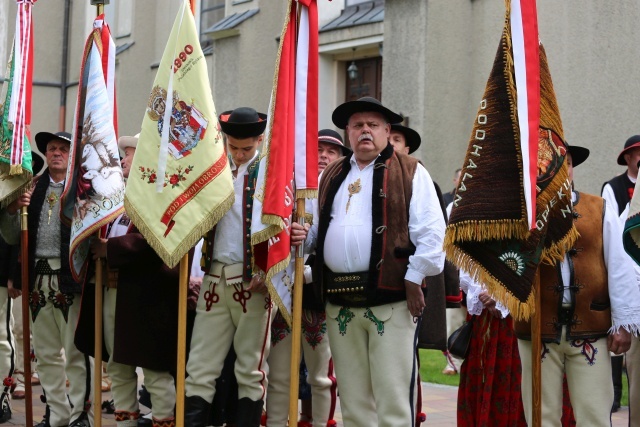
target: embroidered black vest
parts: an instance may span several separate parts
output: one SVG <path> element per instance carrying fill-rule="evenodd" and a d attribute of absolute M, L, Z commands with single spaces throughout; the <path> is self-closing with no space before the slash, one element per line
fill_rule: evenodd
<path fill-rule="evenodd" d="M 29 288 L 34 290 L 35 278 L 35 255 L 40 217 L 45 200 L 50 181 L 49 173 L 47 168 L 41 176 L 34 178 L 35 186 L 28 209 L 28 226 L 29 246 L 28 250 L 29 254 Z M 59 288 L 62 293 L 73 293 L 80 294 L 82 290 L 82 285 L 74 280 L 70 270 L 69 259 L 70 227 L 62 221 L 60 231 L 60 247 L 61 269 L 59 275 Z"/>
<path fill-rule="evenodd" d="M 626 172 L 622 174 L 615 177 L 608 182 L 612 187 L 615 198 L 618 205 L 618 216 L 622 213 L 631 199 L 635 185 L 629 178 Z"/>

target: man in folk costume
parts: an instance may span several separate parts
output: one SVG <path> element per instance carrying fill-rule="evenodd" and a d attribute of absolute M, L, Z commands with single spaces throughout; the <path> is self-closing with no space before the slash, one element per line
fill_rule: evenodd
<path fill-rule="evenodd" d="M 312 410 L 310 414 L 302 413 L 298 427 L 320 426 L 336 426 L 333 416 L 335 410 L 337 393 L 335 376 L 327 332 L 326 315 L 322 301 L 313 292 L 314 275 L 312 271 L 315 255 L 307 257 L 304 273 L 302 328 L 302 353 L 308 372 L 307 380 L 311 389 Z M 269 383 L 267 405 L 267 427 L 283 427 L 287 425 L 289 406 L 289 391 L 291 352 L 291 330 L 280 313 L 275 316 L 272 326 L 271 340 L 272 346 L 269 359 Z M 321 174 L 329 164 L 352 153 L 345 145 L 339 133 L 330 129 L 323 129 L 318 132 L 318 173 Z M 305 223 L 317 223 L 316 199 L 306 199 Z"/>
<path fill-rule="evenodd" d="M 318 205 L 319 221 L 311 227 L 307 244 L 316 244 L 316 287 L 327 301 L 326 309 L 330 345 L 340 383 L 341 407 L 345 426 L 412 426 L 416 421 L 416 318 L 422 314 L 425 304 L 421 283 L 425 277 L 439 274 L 443 270 L 444 258 L 442 247 L 445 224 L 432 181 L 426 169 L 414 158 L 395 153 L 389 141 L 391 123 L 400 123 L 401 117 L 384 106 L 375 98 L 366 97 L 337 106 L 332 115 L 334 125 L 346 130 L 354 154 L 330 165 L 325 169 L 320 183 Z M 294 242 L 305 234 L 304 227 L 293 225 Z"/>
<path fill-rule="evenodd" d="M 107 371 L 111 378 L 116 422 L 118 427 L 137 426 L 140 415 L 137 396 L 138 382 L 136 367 L 142 368 L 145 386 L 150 395 L 153 408 L 152 423 L 154 427 L 175 427 L 174 409 L 176 401 L 175 381 L 170 371 L 174 371 L 177 357 L 179 265 L 171 269 L 165 264 L 133 225 L 125 212 L 109 224 L 107 238 L 94 239 L 90 245 L 94 260 L 100 258 L 106 260 L 106 276 L 103 280 L 103 322 L 105 349 L 110 356 L 107 365 Z M 118 141 L 118 147 L 126 154 L 122 160 L 123 177 L 128 178 L 138 141 L 138 136 L 121 136 Z M 87 352 L 93 353 L 93 340 L 83 340 Z M 92 326 L 92 319 L 80 319 Z"/>
<path fill-rule="evenodd" d="M 618 355 L 630 349 L 631 333 L 637 335 L 640 328 L 640 295 L 632 266 L 624 252 L 621 239 L 622 231 L 617 212 L 613 211 L 602 198 L 572 190 L 572 196 L 574 221 L 580 237 L 558 265 L 542 264 L 539 270 L 541 298 L 541 333 L 543 342 L 541 371 L 542 391 L 542 424 L 546 426 L 560 426 L 562 407 L 562 380 L 566 373 L 570 397 L 577 425 L 610 425 L 610 414 L 614 396 L 611 381 L 610 351 Z M 518 321 L 515 325 L 523 371 L 522 395 L 527 421 L 531 422 L 532 398 L 530 322 Z M 570 180 L 573 181 L 573 169 L 588 158 L 589 149 L 569 145 L 567 158 Z"/>
<path fill-rule="evenodd" d="M 252 275 L 252 257 L 250 237 L 251 213 L 259 160 L 257 149 L 261 143 L 266 125 L 266 115 L 257 112 L 252 108 L 243 107 L 224 112 L 219 117 L 220 128 L 226 136 L 234 180 L 235 201 L 231 209 L 205 237 L 205 244 L 203 248 L 203 264 L 205 273 L 197 305 L 189 359 L 187 366 L 185 417 L 185 424 L 194 427 L 207 425 L 208 415 L 216 390 L 216 380 L 221 374 L 226 356 L 232 344 L 236 352 L 235 373 L 238 384 L 238 401 L 236 423 L 238 427 L 259 427 L 267 384 L 267 368 L 266 363 L 270 346 L 270 327 L 274 309 L 261 275 Z"/>
<path fill-rule="evenodd" d="M 617 164 L 627 167 L 626 171 L 603 184 L 602 195 L 611 209 L 618 212 L 618 215 L 622 215 L 632 198 L 637 179 L 638 171 L 638 164 L 640 161 L 640 135 L 633 135 L 627 139 L 622 150 L 617 158 Z M 612 409 L 614 412 L 618 410 L 622 394 L 623 355 L 611 357 L 612 367 L 612 376 L 614 388 L 614 401 Z M 634 353 L 640 349 L 636 350 L 640 345 L 636 345 L 638 340 L 633 340 L 632 345 L 632 349 Z M 632 365 L 634 357 L 627 357 L 627 361 L 631 360 Z M 629 380 L 631 382 L 631 376 Z"/>
<path fill-rule="evenodd" d="M 71 134 L 64 132 L 52 133 L 40 132 L 35 137 L 38 150 L 45 154 L 48 168 L 40 176 L 35 178 L 33 191 L 24 194 L 7 208 L 1 219 L 4 223 L 3 234 L 9 243 L 18 243 L 19 217 L 16 213 L 23 206 L 28 206 L 30 303 L 32 323 L 33 344 L 38 360 L 39 377 L 46 397 L 47 409 L 44 420 L 37 426 L 89 426 L 93 421 L 92 394 L 92 360 L 77 349 L 74 343 L 74 336 L 80 310 L 80 299 L 82 284 L 74 281 L 70 271 L 69 254 L 70 228 L 61 222 L 59 216 L 60 200 L 68 165 Z M 65 386 L 66 378 L 70 384 L 67 397 Z"/>

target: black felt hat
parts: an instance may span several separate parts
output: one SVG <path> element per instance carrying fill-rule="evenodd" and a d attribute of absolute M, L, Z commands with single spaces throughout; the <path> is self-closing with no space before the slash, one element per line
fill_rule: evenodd
<path fill-rule="evenodd" d="M 68 142 L 70 145 L 72 136 L 67 132 L 59 132 L 55 133 L 45 132 L 40 132 L 35 135 L 36 144 L 38 149 L 42 154 L 46 154 L 46 148 L 48 143 L 53 140 L 60 140 Z"/>
<path fill-rule="evenodd" d="M 32 166 L 33 174 L 34 176 L 40 173 L 43 169 L 44 165 L 44 161 L 42 157 L 38 154 L 36 152 L 32 151 L 31 153 L 32 157 Z"/>
<path fill-rule="evenodd" d="M 379 100 L 371 97 L 363 97 L 355 101 L 349 101 L 340 105 L 333 111 L 332 118 L 333 123 L 340 129 L 345 129 L 351 116 L 356 113 L 363 112 L 377 112 L 383 115 L 389 123 L 400 123 L 403 119 L 402 117 L 382 105 Z"/>
<path fill-rule="evenodd" d="M 620 153 L 617 159 L 617 163 L 624 166 L 627 165 L 625 160 L 623 156 L 628 151 L 636 147 L 640 147 L 640 135 L 634 135 L 627 139 L 627 141 L 626 141 L 623 149 Z"/>
<path fill-rule="evenodd" d="M 405 136 L 406 144 L 409 148 L 409 154 L 415 152 L 419 147 L 421 143 L 421 138 L 419 134 L 414 130 L 408 127 L 398 124 L 391 124 L 391 131 L 396 131 L 401 133 Z"/>
<path fill-rule="evenodd" d="M 342 151 L 342 155 L 345 156 L 349 155 L 353 152 L 349 148 L 345 146 L 341 135 L 337 132 L 331 129 L 323 129 L 319 131 L 318 138 L 318 142 L 321 142 L 330 144 L 335 145 L 340 147 Z"/>
<path fill-rule="evenodd" d="M 576 146 L 567 144 L 568 151 L 571 155 L 572 159 L 572 166 L 575 168 L 586 160 L 589 156 L 590 150 L 584 147 Z"/>
<path fill-rule="evenodd" d="M 258 112 L 252 108 L 248 107 L 240 107 L 233 110 L 229 110 L 224 112 L 219 115 L 219 121 L 222 131 L 226 134 L 235 138 L 242 139 L 259 136 L 263 134 L 265 130 L 267 122 L 267 115 Z"/>

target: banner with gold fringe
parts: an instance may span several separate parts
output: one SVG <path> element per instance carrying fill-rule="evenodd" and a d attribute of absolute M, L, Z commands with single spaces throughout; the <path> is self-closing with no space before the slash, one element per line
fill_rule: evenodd
<path fill-rule="evenodd" d="M 0 207 L 4 207 L 15 200 L 30 187 L 33 174 L 32 158 L 33 154 L 30 146 L 31 96 L 33 65 L 33 34 L 32 11 L 34 0 L 18 0 L 15 33 L 11 54 L 0 99 Z"/>
<path fill-rule="evenodd" d="M 167 265 L 172 268 L 230 208 L 234 200 L 232 177 L 213 103 L 205 58 L 201 48 L 194 18 L 187 1 L 183 0 L 176 18 L 159 66 L 143 120 L 139 139 L 125 193 L 125 208 L 132 221 Z"/>
<path fill-rule="evenodd" d="M 511 2 L 507 0 L 505 23 L 499 47 L 475 121 L 445 237 L 445 249 L 448 259 L 483 284 L 494 297 L 508 308 L 515 319 L 528 319 L 534 309 L 532 287 L 538 264 L 559 261 L 578 236 L 573 223 L 571 196 L 571 187 L 565 162 L 566 150 L 562 125 L 544 49 L 540 44 L 539 53 L 540 98 L 538 129 L 528 129 L 535 137 L 537 151 L 523 145 L 518 97 L 522 86 L 516 84 L 511 28 Z M 530 229 L 526 204 L 524 176 L 529 168 L 523 159 L 525 149 L 536 162 L 535 228 Z"/>

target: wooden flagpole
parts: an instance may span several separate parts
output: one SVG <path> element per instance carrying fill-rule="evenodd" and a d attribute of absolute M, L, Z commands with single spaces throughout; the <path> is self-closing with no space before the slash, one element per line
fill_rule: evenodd
<path fill-rule="evenodd" d="M 103 331 L 103 268 L 104 266 L 102 258 L 96 261 L 95 277 L 94 328 L 95 339 L 94 337 L 94 399 L 94 427 L 101 427 L 102 419 L 101 413 L 102 391 L 101 387 L 102 383 L 102 353 Z M 104 13 L 104 5 L 109 3 L 110 0 L 91 0 L 91 4 L 96 6 L 98 17 Z M 95 238 L 100 238 L 99 233 L 96 233 Z"/>
<path fill-rule="evenodd" d="M 23 342 L 23 374 L 25 390 L 25 411 L 26 425 L 33 426 L 33 407 L 31 377 L 31 349 L 30 345 L 31 341 L 30 324 L 30 310 L 29 301 L 30 297 L 29 286 L 29 267 L 28 258 L 29 254 L 28 243 L 28 216 L 27 207 L 23 206 L 20 211 L 21 221 L 21 269 L 22 291 L 22 302 Z"/>
<path fill-rule="evenodd" d="M 534 295 L 534 312 L 531 317 L 531 334 L 532 352 L 531 356 L 532 364 L 532 427 L 541 427 L 542 423 L 541 408 L 541 347 L 541 307 L 540 284 L 540 273 L 539 268 L 535 275 L 533 287 Z"/>
<path fill-rule="evenodd" d="M 188 258 L 189 254 L 187 252 L 180 261 L 179 274 L 178 322 L 178 335 L 177 340 L 178 344 L 177 353 L 176 378 L 176 403 L 175 418 L 177 427 L 183 427 L 185 422 L 184 418 L 185 414 L 185 388 L 186 366 L 186 329 L 187 299 L 189 276 Z M 196 0 L 189 0 L 191 12 L 195 17 L 196 7 Z"/>
<path fill-rule="evenodd" d="M 289 425 L 297 425 L 298 417 L 299 374 L 301 342 L 301 328 L 302 300 L 304 281 L 304 246 L 302 243 L 297 249 L 296 253 L 292 308 L 291 343 L 290 379 L 289 398 Z M 305 202 L 305 198 L 298 198 L 296 204 L 298 223 L 304 226 Z"/>

